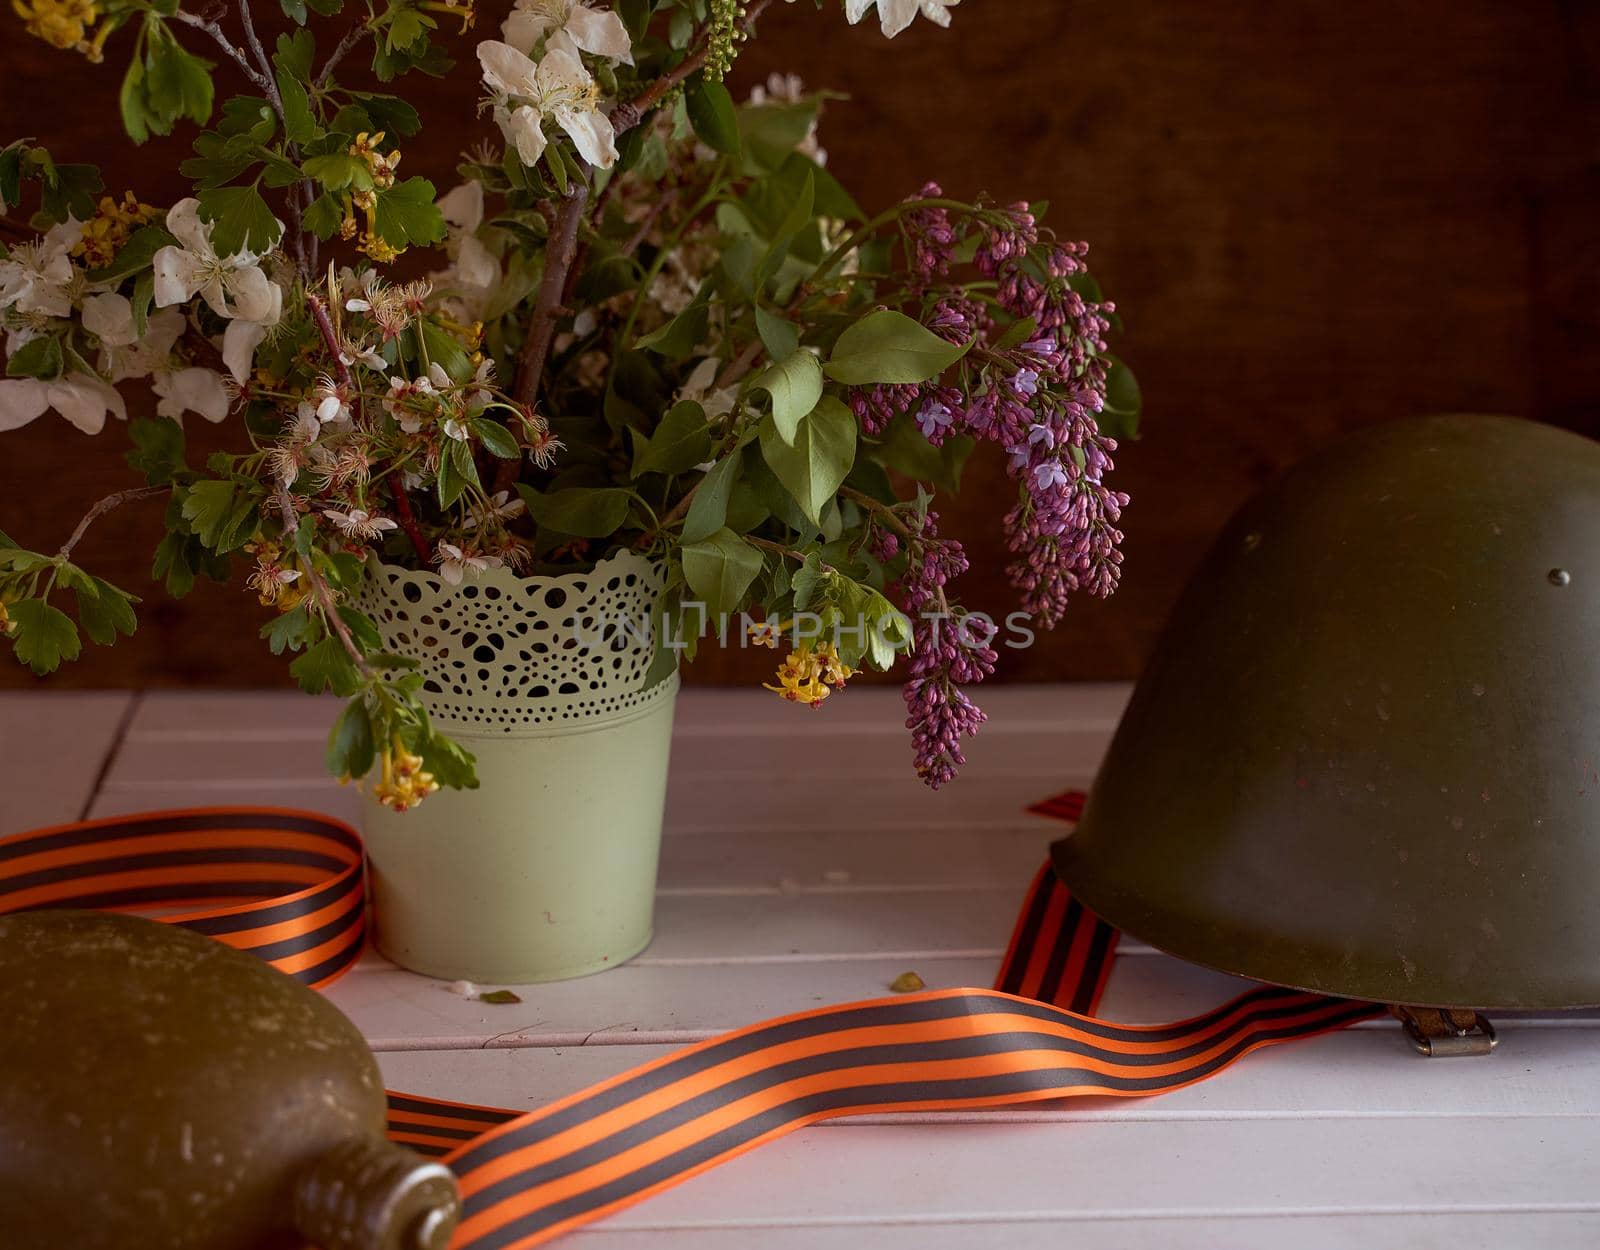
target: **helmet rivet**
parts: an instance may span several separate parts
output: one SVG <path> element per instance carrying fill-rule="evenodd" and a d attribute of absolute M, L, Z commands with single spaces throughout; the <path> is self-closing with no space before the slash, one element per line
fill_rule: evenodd
<path fill-rule="evenodd" d="M 1558 587 L 1567 586 L 1571 581 L 1571 575 L 1567 570 L 1560 568 L 1552 568 L 1547 575 L 1550 584 Z"/>

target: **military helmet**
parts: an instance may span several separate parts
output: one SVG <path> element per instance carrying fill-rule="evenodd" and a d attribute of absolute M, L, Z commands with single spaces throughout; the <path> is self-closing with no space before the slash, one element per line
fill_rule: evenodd
<path fill-rule="evenodd" d="M 1291 471 L 1234 516 L 1186 588 L 1131 699 L 1075 832 L 1052 849 L 1058 875 L 1089 909 L 1158 949 L 1225 972 L 1330 995 L 1430 1008 L 1543 1009 L 1600 1005 L 1600 474 L 1600 444 L 1560 429 L 1505 417 L 1445 416 L 1385 423 L 1348 436 Z"/>

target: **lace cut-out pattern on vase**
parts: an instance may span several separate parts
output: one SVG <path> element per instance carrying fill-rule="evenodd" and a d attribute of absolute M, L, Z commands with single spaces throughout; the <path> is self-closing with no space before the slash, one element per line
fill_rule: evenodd
<path fill-rule="evenodd" d="M 488 569 L 453 586 L 434 573 L 373 562 L 355 605 L 375 620 L 387 650 L 416 661 L 424 682 L 422 697 L 431 717 L 460 734 L 491 736 L 615 719 L 669 696 L 678 684 L 675 677 L 646 686 L 660 623 L 653 615 L 663 580 L 662 567 L 624 550 L 600 562 L 592 571 L 550 576 L 521 577 L 507 569 Z"/>

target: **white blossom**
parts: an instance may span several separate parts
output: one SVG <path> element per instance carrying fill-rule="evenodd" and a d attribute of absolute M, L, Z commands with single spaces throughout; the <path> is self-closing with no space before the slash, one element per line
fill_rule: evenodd
<path fill-rule="evenodd" d="M 257 322 L 276 320 L 275 307 L 281 310 L 281 293 L 259 266 L 259 258 L 246 250 L 228 257 L 218 257 L 211 243 L 212 227 L 199 219 L 199 201 L 191 197 L 179 201 L 167 214 L 166 227 L 180 242 L 160 249 L 153 259 L 155 303 L 159 308 L 181 303 L 199 294 L 219 317 Z"/>
<path fill-rule="evenodd" d="M 482 184 L 473 179 L 455 187 L 436 202 L 447 225 L 446 253 L 452 259 L 449 268 L 428 275 L 434 286 L 448 293 L 443 301 L 461 321 L 482 321 L 490 297 L 499 286 L 502 276 L 500 261 L 476 234 L 484 218 L 484 194 Z"/>
<path fill-rule="evenodd" d="M 514 9 L 502 24 L 502 34 L 507 43 L 530 57 L 540 39 L 547 39 L 546 49 L 560 49 L 578 60 L 580 51 L 632 65 L 631 41 L 624 23 L 616 12 L 591 8 L 580 0 L 516 0 Z"/>
<path fill-rule="evenodd" d="M 77 373 L 49 381 L 29 378 L 0 380 L 0 431 L 15 429 L 27 424 L 52 408 L 74 426 L 86 434 L 97 434 L 104 426 L 106 413 L 111 411 L 118 419 L 126 420 L 126 409 L 122 398 L 114 388 L 97 376 Z"/>
<path fill-rule="evenodd" d="M 609 168 L 617 159 L 614 130 L 607 114 L 599 108 L 599 87 L 576 57 L 560 49 L 549 50 L 537 65 L 524 53 L 507 43 L 486 40 L 477 47 L 484 81 L 495 97 L 494 117 L 508 142 L 513 143 L 524 165 L 535 165 L 548 145 L 542 127 L 547 118 L 555 121 L 573 141 L 581 156 L 594 167 Z"/>
<path fill-rule="evenodd" d="M 469 572 L 475 576 L 488 569 L 502 567 L 504 562 L 500 557 L 471 553 L 453 544 L 441 542 L 436 547 L 434 561 L 439 567 L 439 576 L 449 585 L 459 585 Z"/>
<path fill-rule="evenodd" d="M 70 218 L 65 222 L 54 226 L 40 239 L 15 246 L 4 260 L 0 260 L 0 310 L 13 309 L 19 313 L 58 317 L 70 316 L 72 308 L 71 286 L 75 277 L 70 254 L 81 238 L 83 224 Z"/>
<path fill-rule="evenodd" d="M 522 515 L 527 508 L 522 498 L 512 496 L 509 491 L 498 491 L 488 500 L 486 506 L 481 506 L 474 510 L 474 514 L 464 522 L 462 528 L 468 530 L 476 529 L 482 524 L 498 523 L 503 524 Z"/>
<path fill-rule="evenodd" d="M 222 352 L 223 360 L 237 384 L 244 385 L 252 369 L 255 350 L 281 318 L 283 291 L 276 283 L 270 283 L 270 304 L 265 314 L 258 318 L 250 319 L 240 316 L 230 322 L 223 336 Z"/>
<path fill-rule="evenodd" d="M 323 425 L 351 420 L 351 410 L 342 388 L 326 375 L 316 378 L 311 394 L 311 400 L 317 418 Z"/>
<path fill-rule="evenodd" d="M 195 366 L 176 370 L 159 371 L 153 375 L 152 386 L 160 401 L 157 406 L 158 415 L 180 420 L 184 412 L 194 411 L 212 423 L 222 422 L 230 410 L 232 402 L 225 380 L 221 374 L 208 368 Z"/>
<path fill-rule="evenodd" d="M 938 25 L 945 27 L 950 25 L 950 10 L 961 0 L 845 0 L 846 17 L 852 24 L 860 21 L 876 3 L 883 35 L 891 38 L 907 28 L 919 14 Z"/>
<path fill-rule="evenodd" d="M 356 508 L 346 512 L 324 508 L 323 513 L 345 536 L 368 542 L 384 533 L 398 528 L 396 522 L 387 518 L 373 515 L 362 509 Z"/>

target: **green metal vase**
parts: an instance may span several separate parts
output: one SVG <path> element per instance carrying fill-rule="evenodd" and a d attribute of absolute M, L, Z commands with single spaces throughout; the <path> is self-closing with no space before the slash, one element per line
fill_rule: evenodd
<path fill-rule="evenodd" d="M 493 983 L 526 983 L 575 977 L 617 966 L 642 951 L 650 941 L 677 676 L 650 683 L 662 570 L 636 553 L 619 552 L 588 572 L 523 578 L 506 569 L 490 569 L 451 586 L 437 574 L 374 563 L 360 605 L 377 623 L 389 650 L 418 661 L 429 717 L 476 756 L 480 789 L 439 792 L 411 811 L 396 813 L 367 800 L 364 811 L 376 945 L 394 963 L 428 976 Z"/>

